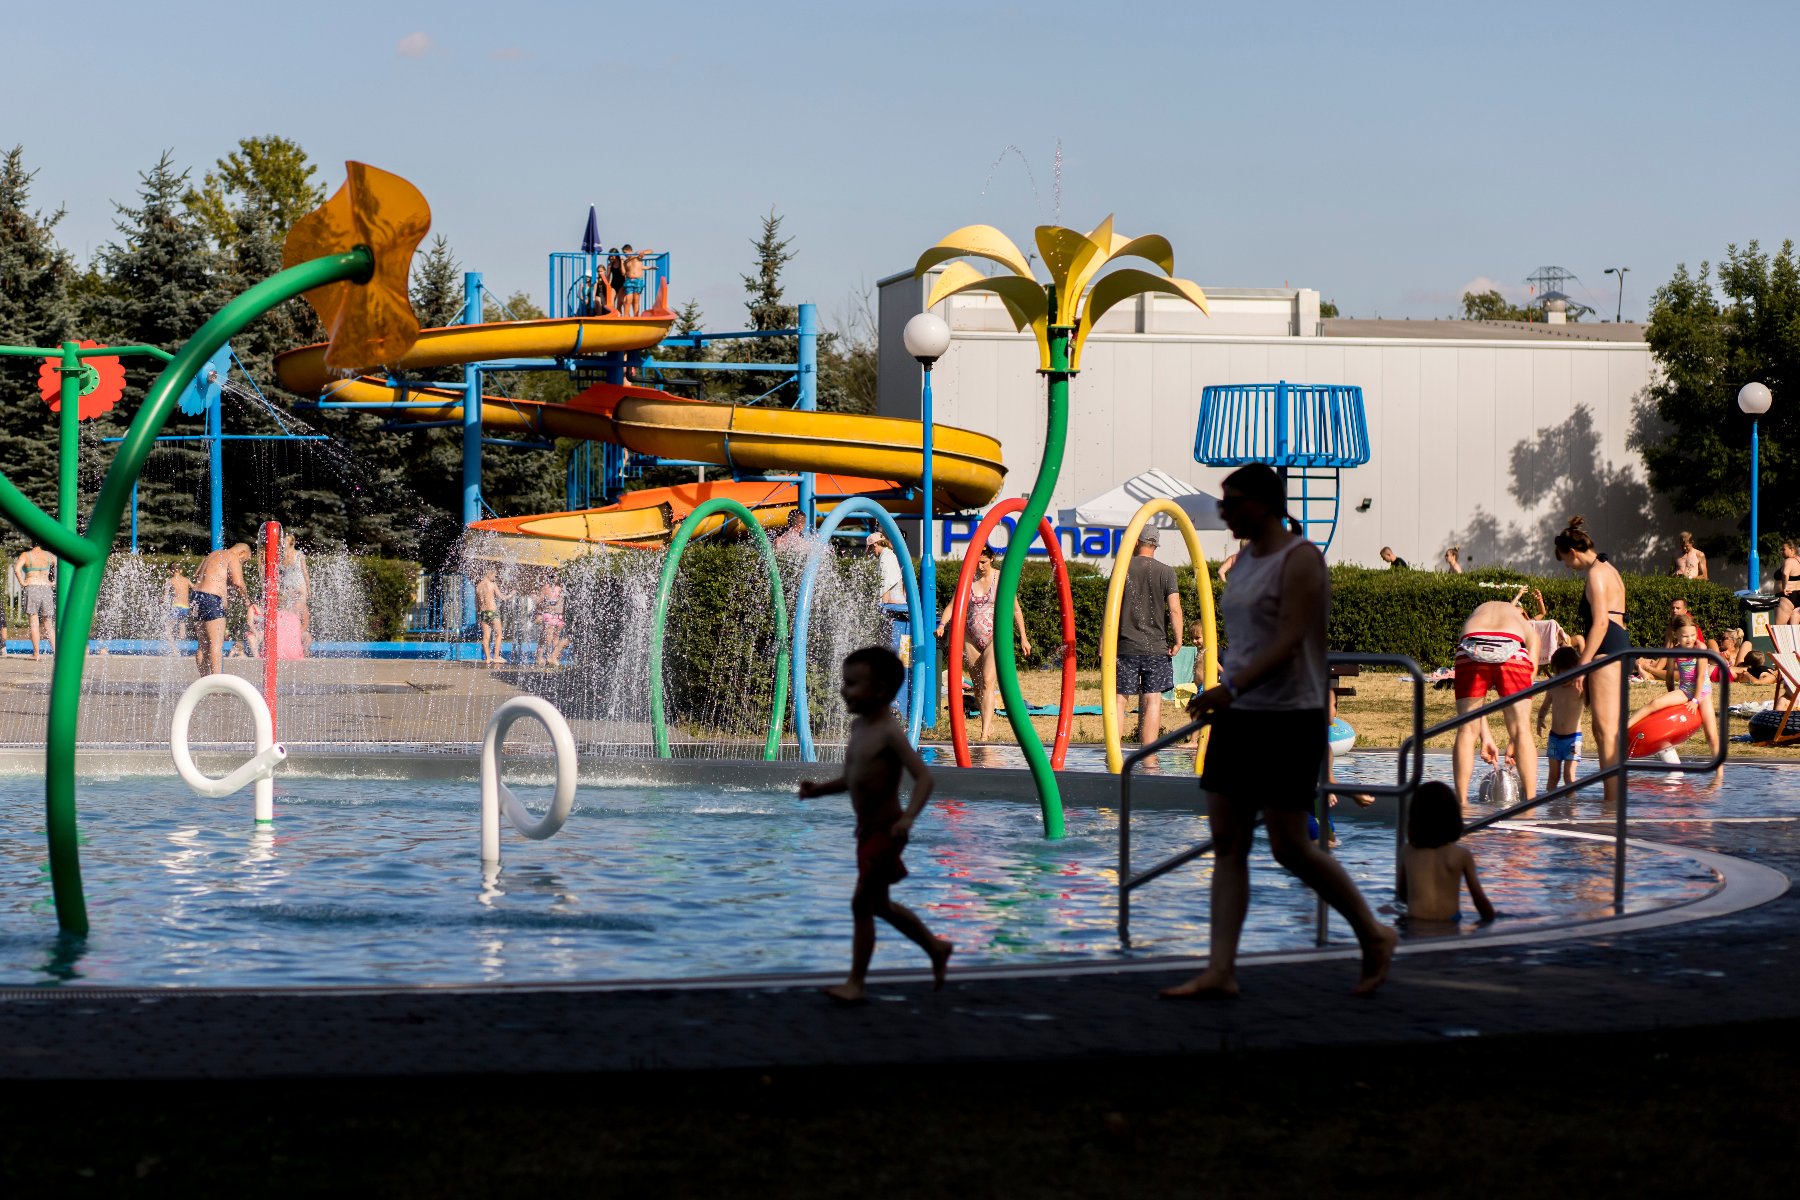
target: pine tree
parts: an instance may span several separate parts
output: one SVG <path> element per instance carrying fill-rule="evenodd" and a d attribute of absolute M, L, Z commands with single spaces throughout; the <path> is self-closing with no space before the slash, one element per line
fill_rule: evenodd
<path fill-rule="evenodd" d="M 772 209 L 761 221 L 761 235 L 751 242 L 757 256 L 753 273 L 741 276 L 746 290 L 746 308 L 751 330 L 771 330 L 795 327 L 798 319 L 797 307 L 785 302 L 782 270 L 795 256 L 791 239 L 780 236 L 784 218 Z M 755 400 L 775 385 L 778 375 L 766 372 L 731 372 L 728 377 L 715 379 L 712 399 L 742 403 Z M 765 363 L 794 362 L 798 354 L 798 340 L 794 336 L 735 341 L 729 356 L 740 361 Z M 791 385 L 763 402 L 791 406 L 795 398 Z"/>
<path fill-rule="evenodd" d="M 439 234 L 434 237 L 429 248 L 419 251 L 412 269 L 410 284 L 410 298 L 414 312 L 422 328 L 438 328 L 459 322 L 465 309 L 465 293 L 461 265 L 455 257 L 446 236 Z"/>
<path fill-rule="evenodd" d="M 61 209 L 48 214 L 30 209 L 30 189 L 36 173 L 26 169 L 22 146 L 16 146 L 0 160 L 0 344 L 52 347 L 75 335 L 70 289 L 77 275 L 71 257 L 55 241 L 54 230 L 64 213 Z M 38 390 L 38 359 L 7 359 L 0 363 L 0 470 L 34 502 L 49 512 L 56 512 L 57 429 L 54 417 Z"/>
<path fill-rule="evenodd" d="M 233 296 L 280 271 L 285 238 L 291 225 L 324 201 L 324 189 L 312 178 L 317 172 L 298 143 L 278 136 L 241 139 L 236 150 L 217 161 L 199 188 L 189 188 L 182 199 L 189 215 L 202 226 L 219 258 L 222 284 Z M 343 478 L 350 459 L 304 442 L 228 442 L 223 449 L 228 541 L 249 540 L 262 520 L 276 518 L 310 542 L 346 541 L 351 522 L 345 499 L 361 496 L 355 481 Z M 250 378 L 267 396 L 275 387 L 273 360 L 281 352 L 323 340 L 325 334 L 309 304 L 297 298 L 262 316 L 233 340 L 233 350 Z M 297 424 L 292 417 L 278 419 L 255 401 L 228 396 L 224 408 L 229 433 L 279 434 Z"/>
<path fill-rule="evenodd" d="M 189 173 L 175 168 L 169 151 L 141 179 L 138 208 L 115 203 L 121 240 L 101 246 L 97 258 L 107 286 L 88 295 L 81 323 L 85 334 L 114 344 L 147 344 L 174 352 L 221 307 L 226 297 L 220 257 L 210 244 L 205 226 L 182 205 Z M 165 443 L 157 447 L 140 481 L 140 538 L 150 549 L 199 550 L 207 543 L 206 452 L 190 443 Z M 109 415 L 84 423 L 84 465 L 111 459 L 111 448 L 100 449 L 96 439 L 121 433 L 140 407 L 147 385 L 163 366 L 149 359 L 126 359 L 127 387 L 122 402 Z M 199 432 L 194 420 L 176 417 L 163 430 L 170 434 Z M 83 479 L 97 483 L 98 474 L 89 469 Z"/>

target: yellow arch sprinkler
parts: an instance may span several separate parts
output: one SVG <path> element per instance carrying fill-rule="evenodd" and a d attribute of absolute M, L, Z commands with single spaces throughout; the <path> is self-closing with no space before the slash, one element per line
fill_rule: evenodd
<path fill-rule="evenodd" d="M 0 347 L 0 353 L 63 356 L 65 409 L 71 409 L 82 358 L 121 353 L 146 353 L 172 360 L 149 389 L 104 478 L 83 533 L 78 530 L 72 509 L 63 514 L 66 524 L 49 517 L 0 473 L 0 514 L 55 553 L 73 576 L 62 604 L 47 720 L 45 768 L 46 824 L 53 895 L 60 930 L 81 937 L 89 931 L 77 841 L 75 779 L 77 730 L 86 644 L 92 631 L 101 580 L 132 490 L 157 437 L 183 391 L 227 341 L 261 314 L 303 293 L 331 334 L 326 364 L 346 370 L 397 362 L 419 335 L 408 297 L 407 280 L 413 254 L 429 227 L 429 206 L 408 181 L 360 163 L 349 163 L 346 185 L 320 208 L 295 223 L 287 238 L 281 272 L 251 287 L 220 310 L 172 355 L 158 347 L 101 347 L 82 352 L 71 342 L 61 349 Z M 62 447 L 66 463 L 73 452 L 72 440 Z"/>
<path fill-rule="evenodd" d="M 1016 245 L 995 227 L 974 224 L 955 231 L 920 256 L 915 267 L 915 278 L 941 263 L 951 262 L 932 289 L 925 307 L 962 292 L 986 291 L 999 297 L 1018 330 L 1031 329 L 1040 349 L 1040 371 L 1047 379 L 1048 409 L 1044 456 L 1017 528 L 1032 531 L 1045 516 L 1060 474 L 1067 436 L 1069 379 L 1079 370 L 1082 349 L 1097 320 L 1114 305 L 1145 292 L 1163 292 L 1182 297 L 1210 315 L 1205 293 L 1193 282 L 1173 277 L 1173 250 L 1160 234 L 1131 238 L 1115 233 L 1110 216 L 1089 234 L 1058 226 L 1039 226 L 1035 232 L 1036 246 L 1052 280 L 1041 283 Z M 1013 607 L 1031 538 L 1013 537 L 1004 559 L 994 608 L 997 675 L 1009 721 L 1032 772 L 1042 806 L 1046 837 L 1060 838 L 1065 830 L 1059 789 L 1050 760 L 1028 714 L 1017 672 Z M 1143 258 L 1161 269 L 1162 275 L 1135 268 L 1120 269 L 1099 278 L 1102 269 L 1122 258 Z M 987 258 L 1012 272 L 990 277 L 959 258 Z"/>

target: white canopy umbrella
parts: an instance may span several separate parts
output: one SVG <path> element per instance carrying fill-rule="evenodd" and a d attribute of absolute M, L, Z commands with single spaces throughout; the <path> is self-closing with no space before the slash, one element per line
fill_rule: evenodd
<path fill-rule="evenodd" d="M 1139 508 L 1148 500 L 1162 498 L 1170 499 L 1185 512 L 1197 531 L 1225 530 L 1227 526 L 1218 512 L 1218 498 L 1158 469 L 1150 469 L 1095 497 L 1059 514 L 1061 523 L 1083 526 L 1123 527 L 1128 525 Z M 1174 521 L 1165 514 L 1159 514 L 1152 522 L 1160 528 L 1173 528 Z"/>

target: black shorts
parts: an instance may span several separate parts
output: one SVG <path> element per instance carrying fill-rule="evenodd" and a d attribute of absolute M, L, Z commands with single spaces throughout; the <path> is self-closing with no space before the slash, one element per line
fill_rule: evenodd
<path fill-rule="evenodd" d="M 1146 655 L 1120 655 L 1117 659 L 1116 693 L 1120 695 L 1145 695 L 1164 692 L 1174 688 L 1172 659 L 1167 653 Z"/>
<path fill-rule="evenodd" d="M 1228 707 L 1216 713 L 1208 740 L 1200 785 L 1205 791 L 1226 795 L 1254 807 L 1300 812 L 1312 812 L 1328 748 L 1328 719 L 1324 709 L 1294 710 L 1247 710 Z"/>
<path fill-rule="evenodd" d="M 194 590 L 190 597 L 190 612 L 194 620 L 203 623 L 227 618 L 223 598 L 210 593 Z"/>

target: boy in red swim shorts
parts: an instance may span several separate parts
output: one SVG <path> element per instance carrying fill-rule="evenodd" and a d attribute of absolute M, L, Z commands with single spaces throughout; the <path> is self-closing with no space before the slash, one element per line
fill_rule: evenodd
<path fill-rule="evenodd" d="M 853 717 L 842 776 L 827 782 L 801 781 L 798 794 L 803 800 L 849 791 L 856 817 L 858 879 L 851 906 L 854 919 L 853 962 L 847 982 L 824 990 L 829 997 L 846 1004 L 860 1003 L 865 997 L 865 978 L 875 947 L 875 917 L 880 917 L 924 949 L 931 962 L 936 987 L 941 989 L 953 948 L 950 942 L 935 937 L 915 913 L 890 899 L 888 889 L 908 875 L 902 857 L 912 825 L 929 800 L 934 780 L 890 709 L 904 679 L 905 668 L 894 652 L 882 647 L 864 647 L 844 659 L 841 695 Z M 909 805 L 902 812 L 898 792 L 902 770 L 911 774 L 914 781 Z"/>
<path fill-rule="evenodd" d="M 1538 664 L 1538 637 L 1535 629 L 1513 602 L 1491 601 L 1478 605 L 1461 627 L 1454 665 L 1454 690 L 1458 714 L 1470 712 L 1489 702 L 1490 691 L 1503 699 L 1531 688 Z M 1501 711 L 1509 737 L 1508 753 L 1518 765 L 1524 798 L 1531 799 L 1536 791 L 1537 753 L 1530 720 L 1529 701 L 1521 701 Z M 1482 758 L 1496 763 L 1499 756 L 1485 721 L 1462 725 L 1457 731 L 1453 752 L 1453 770 L 1458 801 L 1466 796 L 1473 769 L 1476 741 L 1480 740 Z"/>

